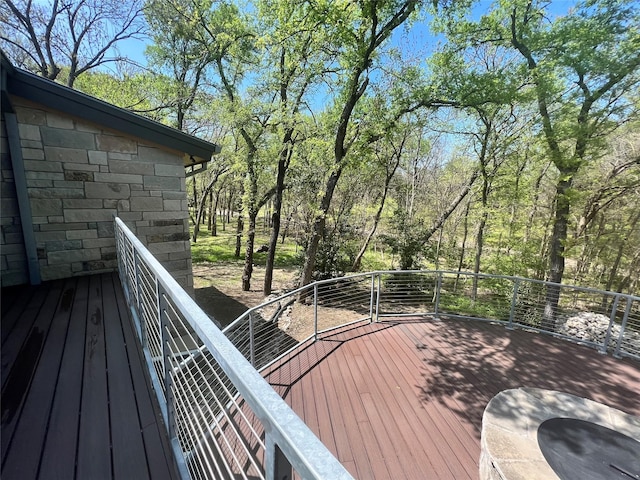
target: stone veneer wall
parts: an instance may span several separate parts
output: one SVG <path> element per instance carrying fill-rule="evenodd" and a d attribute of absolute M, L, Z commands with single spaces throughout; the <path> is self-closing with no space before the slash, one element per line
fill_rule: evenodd
<path fill-rule="evenodd" d="M 118 215 L 187 291 L 191 291 L 193 285 L 183 153 L 160 147 L 97 124 L 93 124 L 15 97 L 12 101 L 17 116 L 41 275 L 43 281 L 117 269 L 113 223 L 113 215 Z M 7 234 L 11 232 L 15 222 L 5 225 L 3 216 L 3 242 L 7 242 Z M 5 282 L 4 243 L 3 246 L 3 286 L 11 282 Z M 12 273 L 11 277 L 17 279 L 21 276 Z M 5 167 L 3 154 L 3 182 Z"/>

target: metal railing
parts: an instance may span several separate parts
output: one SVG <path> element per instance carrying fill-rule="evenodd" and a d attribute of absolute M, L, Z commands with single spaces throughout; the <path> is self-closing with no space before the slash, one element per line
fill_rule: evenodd
<path fill-rule="evenodd" d="M 316 282 L 250 309 L 223 330 L 256 369 L 262 370 L 303 343 L 317 339 L 336 328 L 355 322 L 369 322 L 429 316 L 469 319 L 502 323 L 508 328 L 522 328 L 548 334 L 590 346 L 604 353 L 640 359 L 640 297 L 576 286 L 564 285 L 518 277 L 450 271 L 379 271 Z"/>
<path fill-rule="evenodd" d="M 306 342 L 312 342 L 348 325 L 388 321 L 428 321 L 429 317 L 470 319 L 502 323 L 508 328 L 522 328 L 545 333 L 595 347 L 601 352 L 640 359 L 640 297 L 618 293 L 516 277 L 449 271 L 380 271 L 315 282 L 250 309 L 221 332 L 136 238 L 120 219 L 115 220 L 115 230 L 120 276 L 163 414 L 182 477 L 198 479 L 211 478 L 291 478 L 293 469 L 303 478 L 316 479 L 353 478 L 258 373 Z"/>
<path fill-rule="evenodd" d="M 347 471 L 208 317 L 149 252 L 120 219 L 115 218 L 115 231 L 120 277 L 132 314 L 182 478 L 205 479 L 271 479 L 292 478 L 293 472 L 306 479 L 352 479 Z"/>

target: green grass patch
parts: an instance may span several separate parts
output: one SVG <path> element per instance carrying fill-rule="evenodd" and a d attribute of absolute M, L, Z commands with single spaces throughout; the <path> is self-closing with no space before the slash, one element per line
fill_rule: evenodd
<path fill-rule="evenodd" d="M 497 296 L 486 295 L 482 296 L 479 295 L 476 301 L 462 293 L 458 294 L 453 294 L 441 292 L 439 304 L 440 311 L 448 313 L 452 313 L 490 319 L 505 320 L 509 319 L 510 306 L 510 302 Z"/>
<path fill-rule="evenodd" d="M 246 234 L 242 238 L 240 253 L 240 258 L 235 257 L 236 238 L 235 229 L 228 225 L 225 232 L 219 224 L 216 236 L 212 236 L 207 227 L 204 225 L 200 228 L 196 243 L 191 242 L 192 259 L 194 263 L 243 263 L 246 249 Z M 302 261 L 301 248 L 292 240 L 287 238 L 284 243 L 278 242 L 276 250 L 275 267 L 299 267 Z M 269 234 L 257 233 L 255 239 L 254 252 L 262 245 L 267 245 L 269 241 Z M 267 253 L 254 253 L 254 263 L 264 266 L 266 262 Z M 191 226 L 191 237 L 193 234 L 193 226 Z"/>

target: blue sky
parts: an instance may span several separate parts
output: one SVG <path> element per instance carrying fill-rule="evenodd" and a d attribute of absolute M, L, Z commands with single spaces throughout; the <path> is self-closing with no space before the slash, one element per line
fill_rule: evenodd
<path fill-rule="evenodd" d="M 393 46 L 401 50 L 410 58 L 426 58 L 429 54 L 433 52 L 439 41 L 443 41 L 443 37 L 435 37 L 431 32 L 429 28 L 429 18 L 414 23 L 410 30 L 401 27 L 395 32 L 391 42 Z M 119 49 L 121 54 L 134 61 L 142 65 L 146 64 L 144 53 L 148 40 L 131 39 L 119 43 Z M 570 8 L 576 4 L 576 0 L 554 0 L 550 3 L 549 11 L 552 16 L 557 16 L 566 14 Z M 473 17 L 479 17 L 489 10 L 493 1 L 483 0 L 477 3 L 473 9 Z"/>

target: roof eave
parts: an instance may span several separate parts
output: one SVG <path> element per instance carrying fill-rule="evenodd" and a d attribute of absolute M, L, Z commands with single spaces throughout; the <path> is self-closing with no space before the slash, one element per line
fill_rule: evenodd
<path fill-rule="evenodd" d="M 185 153 L 185 167 L 210 161 L 212 155 L 220 153 L 220 146 L 206 141 L 146 118 L 135 114 L 80 92 L 27 72 L 16 68 L 8 75 L 6 87 L 9 94 L 37 102 L 51 108 L 65 112 L 84 119 L 155 143 Z"/>

